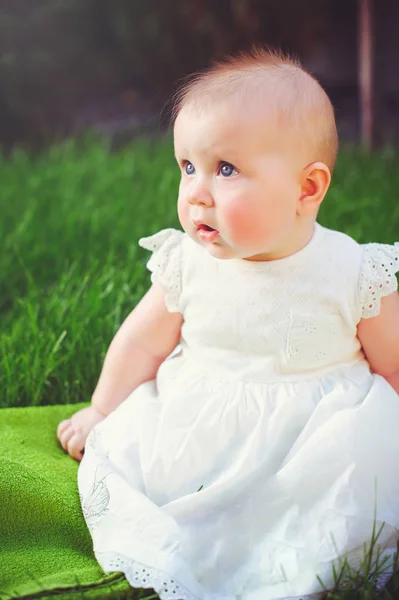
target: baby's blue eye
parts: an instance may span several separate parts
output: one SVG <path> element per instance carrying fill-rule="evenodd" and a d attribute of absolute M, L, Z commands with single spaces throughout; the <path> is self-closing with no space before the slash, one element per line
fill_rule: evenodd
<path fill-rule="evenodd" d="M 220 174 L 224 177 L 229 177 L 235 173 L 236 171 L 236 169 L 229 163 L 225 163 L 227 162 L 223 163 L 222 164 L 220 168 Z"/>
<path fill-rule="evenodd" d="M 194 166 L 189 162 L 187 161 L 184 168 L 187 175 L 191 175 L 194 174 L 195 170 Z"/>

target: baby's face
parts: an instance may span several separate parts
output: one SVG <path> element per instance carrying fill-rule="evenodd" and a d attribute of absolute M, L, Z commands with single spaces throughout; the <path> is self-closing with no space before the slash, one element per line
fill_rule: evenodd
<path fill-rule="evenodd" d="M 221 259 L 236 258 L 252 260 L 271 260 L 283 257 L 296 250 L 291 248 L 297 222 L 297 204 L 300 194 L 300 170 L 296 161 L 292 157 L 293 153 L 285 151 L 275 123 L 265 121 L 265 115 L 253 111 L 247 115 L 244 110 L 232 112 L 225 107 L 200 111 L 184 107 L 176 119 L 174 134 L 176 159 L 181 169 L 181 179 L 178 202 L 178 214 L 183 228 L 194 241 L 203 246 L 214 256 Z"/>

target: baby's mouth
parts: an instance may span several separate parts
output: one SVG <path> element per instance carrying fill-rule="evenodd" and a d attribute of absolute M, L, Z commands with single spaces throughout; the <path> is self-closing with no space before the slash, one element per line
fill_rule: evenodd
<path fill-rule="evenodd" d="M 216 231 L 215 229 L 205 224 L 201 224 L 197 226 L 197 228 L 200 232 L 200 230 L 205 231 Z"/>
<path fill-rule="evenodd" d="M 197 234 L 202 241 L 206 243 L 212 243 L 216 241 L 219 235 L 219 231 L 213 228 L 208 225 L 201 223 L 196 223 L 197 229 Z"/>

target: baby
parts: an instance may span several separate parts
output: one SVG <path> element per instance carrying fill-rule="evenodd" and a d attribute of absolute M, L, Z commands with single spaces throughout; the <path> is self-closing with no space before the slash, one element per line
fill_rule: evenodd
<path fill-rule="evenodd" d="M 169 228 L 139 242 L 153 254 L 148 264 L 153 286 L 123 324 L 111 344 L 90 406 L 59 425 L 58 436 L 63 448 L 80 461 L 79 480 L 83 512 L 93 538 L 96 557 L 106 572 L 122 571 L 133 587 L 154 588 L 162 600 L 259 600 L 312 597 L 333 584 L 333 571 L 344 558 L 355 568 L 363 558 L 364 544 L 369 545 L 374 521 L 385 524 L 378 541 L 389 559 L 396 548 L 399 525 L 399 437 L 396 432 L 399 416 L 399 318 L 399 298 L 395 273 L 399 268 L 399 247 L 381 244 L 360 245 L 344 234 L 326 229 L 316 222 L 317 213 L 329 187 L 338 147 L 333 108 L 321 85 L 295 61 L 282 55 L 261 49 L 230 59 L 191 79 L 180 92 L 175 102 L 174 125 L 175 156 L 181 172 L 177 212 L 184 232 Z"/>

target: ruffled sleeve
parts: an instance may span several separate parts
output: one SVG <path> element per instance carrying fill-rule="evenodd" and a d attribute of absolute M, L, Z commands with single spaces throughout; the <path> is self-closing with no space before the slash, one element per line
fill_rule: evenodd
<path fill-rule="evenodd" d="M 372 243 L 363 245 L 363 254 L 360 273 L 359 284 L 359 296 L 361 307 L 361 318 L 368 318 L 379 315 L 381 298 L 397 290 L 398 285 L 395 273 L 399 271 L 399 243 L 395 243 L 394 245 Z"/>
<path fill-rule="evenodd" d="M 182 284 L 181 265 L 181 246 L 184 234 L 180 231 L 173 229 L 164 229 L 149 237 L 141 238 L 138 243 L 142 247 L 153 252 L 152 256 L 147 263 L 147 267 L 151 272 L 151 282 L 159 284 L 165 293 L 165 301 L 167 309 L 171 312 L 180 312 L 179 305 Z"/>

